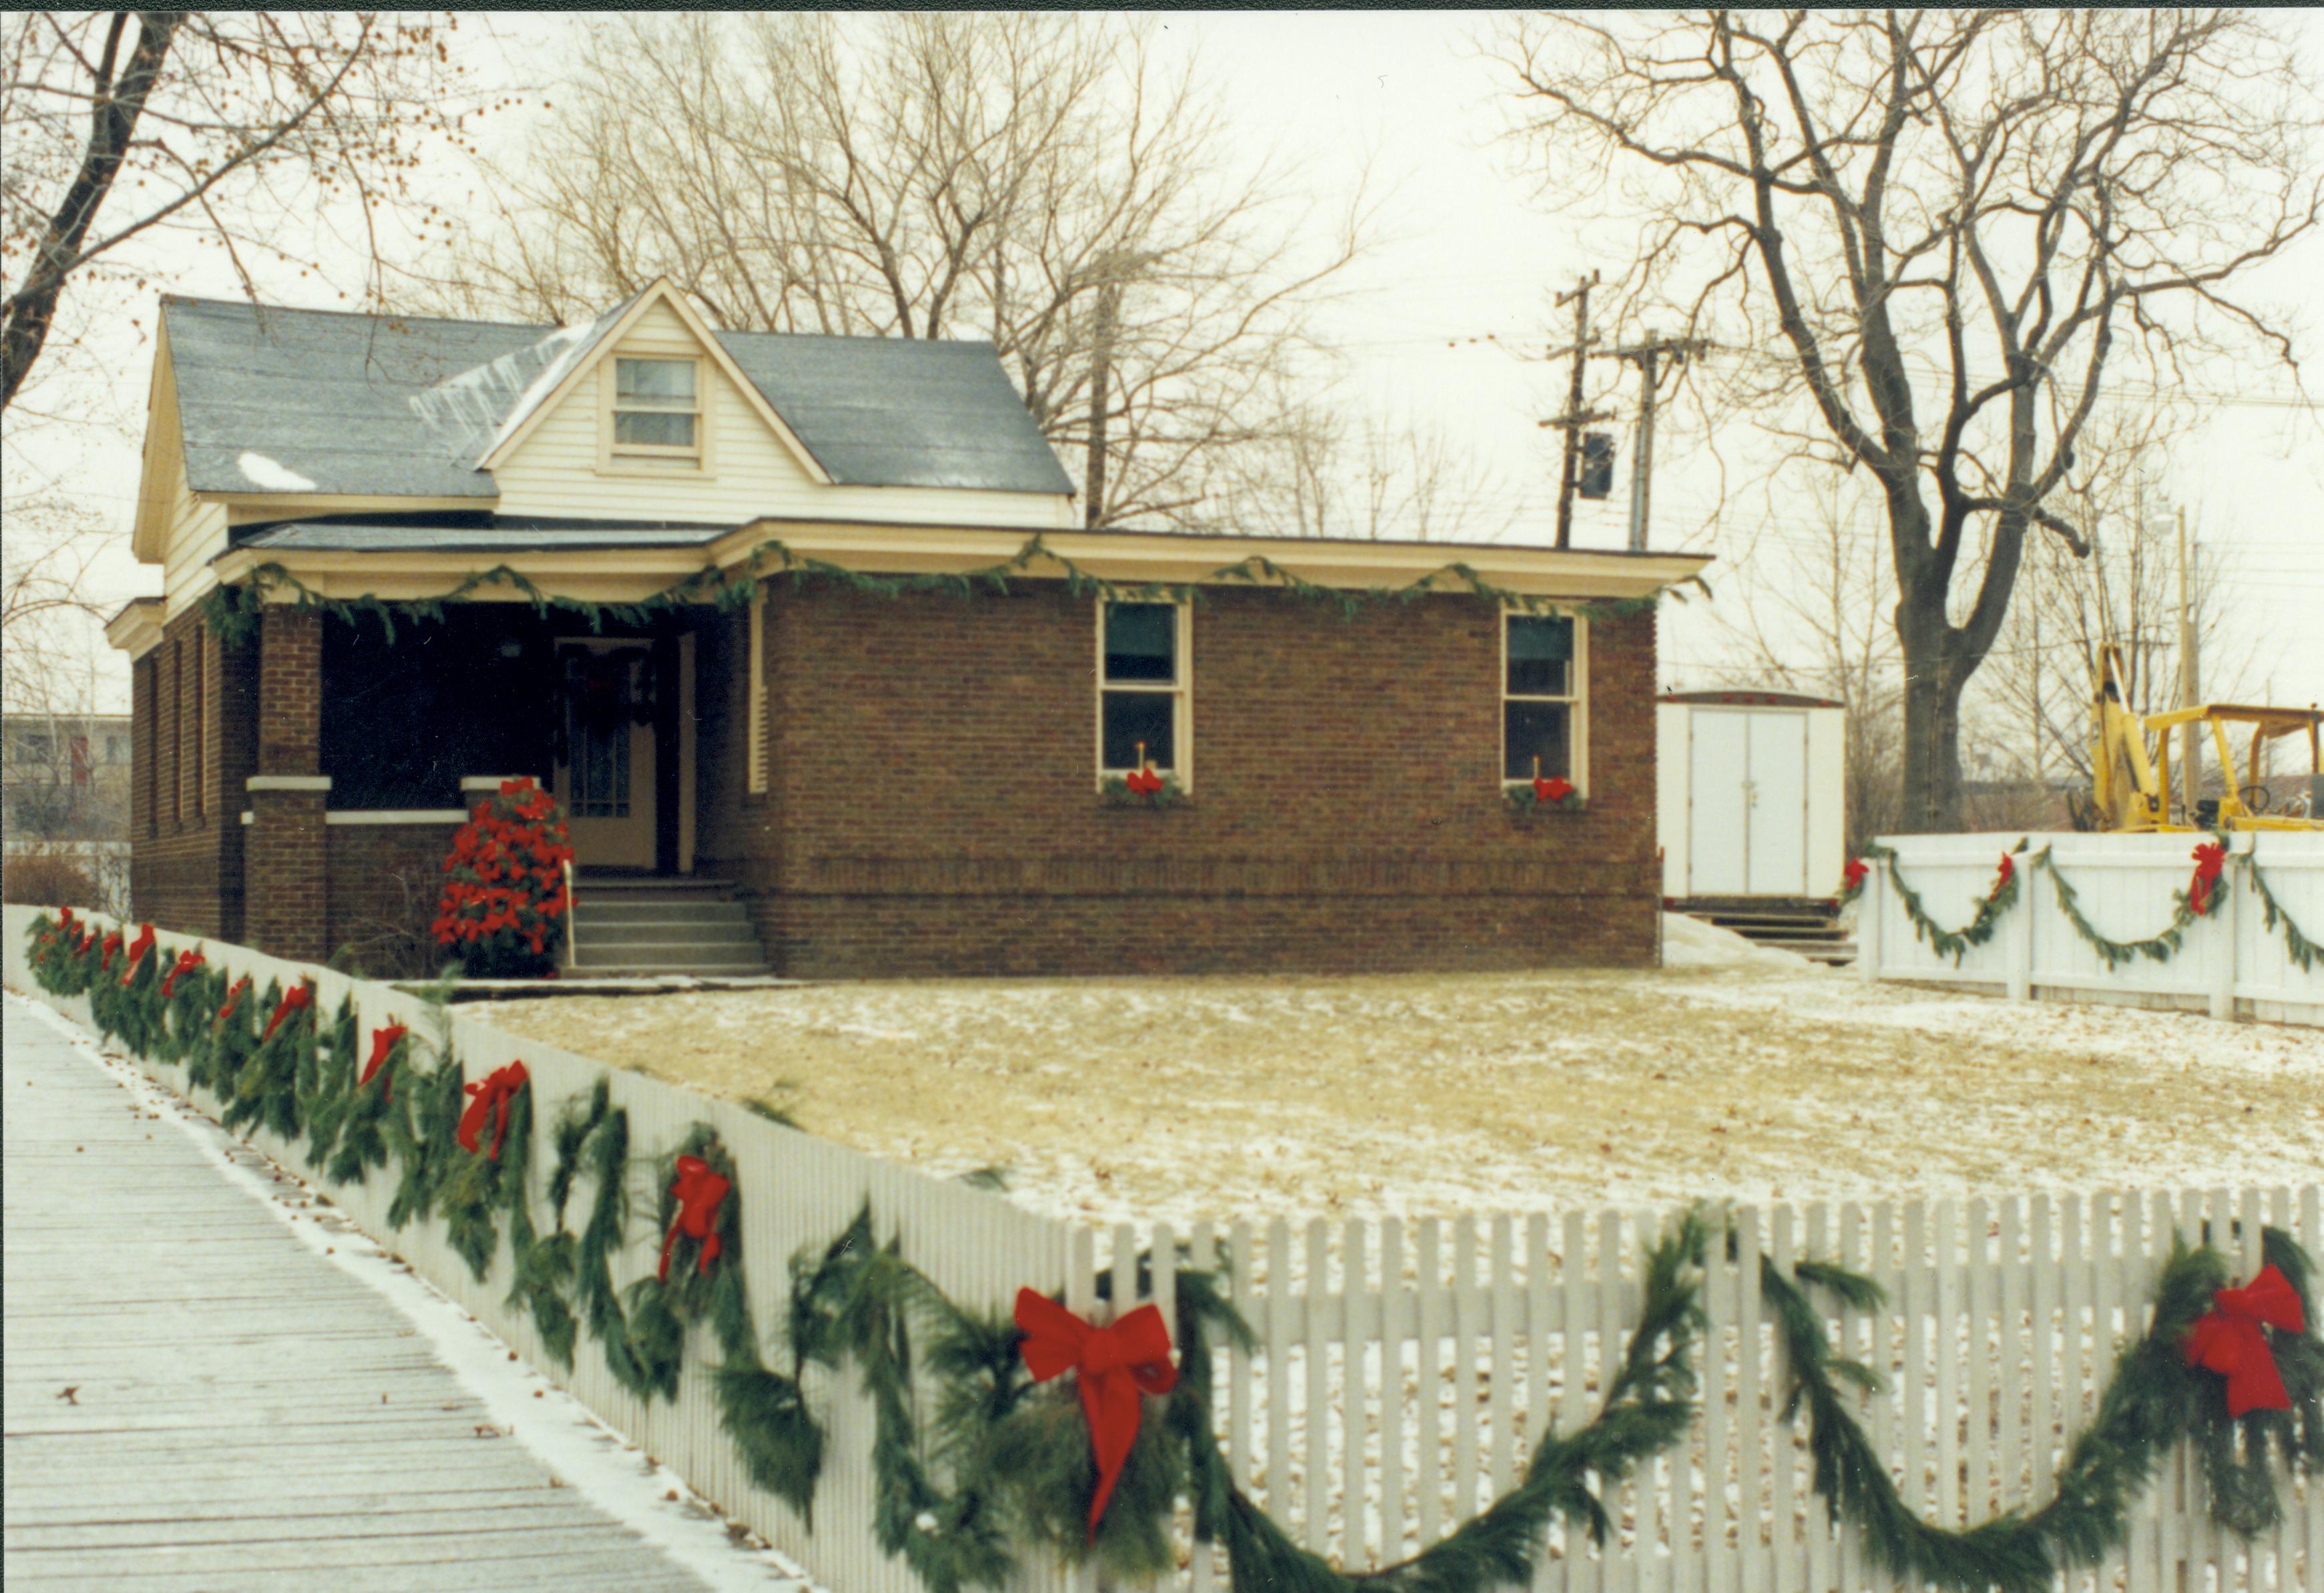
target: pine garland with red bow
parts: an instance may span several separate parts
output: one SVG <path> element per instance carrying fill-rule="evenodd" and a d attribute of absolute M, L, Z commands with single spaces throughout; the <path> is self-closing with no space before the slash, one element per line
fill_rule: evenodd
<path fill-rule="evenodd" d="M 1763 1259 L 1760 1293 L 1772 1304 L 1790 1382 L 1785 1410 L 1805 1415 L 1815 1487 L 1834 1516 L 1858 1526 L 1874 1566 L 1886 1575 L 1965 1593 L 2042 1593 L 2063 1571 L 2100 1562 L 2122 1543 L 2133 1507 L 2172 1448 L 2187 1441 L 2203 1469 L 2213 1519 L 2246 1538 L 2272 1529 L 2282 1517 L 2273 1469 L 2275 1460 L 2324 1480 L 2324 1345 L 2304 1331 L 2313 1318 L 2309 1257 L 2287 1232 L 2269 1227 L 2261 1232 L 2265 1265 L 2246 1288 L 2227 1288 L 2227 1261 L 2216 1251 L 2175 1241 L 2158 1282 L 2152 1323 L 2117 1356 L 2114 1379 L 2100 1395 L 2095 1419 L 2072 1439 L 2047 1503 L 1953 1532 L 1931 1524 L 1902 1501 L 1888 1470 L 1855 1420 L 1852 1395 L 1880 1386 L 1871 1369 L 1835 1357 L 1822 1312 L 1806 1303 L 1807 1286 L 1824 1287 L 1849 1309 L 1877 1307 L 1884 1294 L 1870 1279 L 1826 1264 L 1800 1263 L 1791 1277 Z"/>
<path fill-rule="evenodd" d="M 2227 848 L 2221 842 L 2206 842 L 2198 845 L 2191 855 L 2196 865 L 2184 897 L 2190 909 L 2197 918 L 2209 915 L 2227 893 L 2223 876 L 2227 859 Z"/>
<path fill-rule="evenodd" d="M 282 993 L 264 1027 L 260 1037 L 262 1045 L 272 1039 L 283 1024 L 295 1013 L 311 1010 L 315 997 L 315 990 L 310 981 L 302 981 Z"/>
<path fill-rule="evenodd" d="M 2239 1419 L 2251 1411 L 2291 1411 L 2292 1400 L 2278 1367 L 2269 1331 L 2300 1336 L 2306 1329 L 2305 1302 L 2278 1266 L 2265 1265 L 2248 1285 L 2215 1291 L 2212 1309 L 2194 1323 L 2183 1349 L 2188 1363 L 2224 1376 L 2223 1395 L 2230 1419 Z"/>
<path fill-rule="evenodd" d="M 180 981 L 195 970 L 205 965 L 207 961 L 205 955 L 198 950 L 189 948 L 180 953 L 170 971 L 164 977 L 160 989 L 162 999 L 173 999 Z"/>
<path fill-rule="evenodd" d="M 158 938 L 154 926 L 150 923 L 142 924 L 137 939 L 130 945 L 123 976 L 120 982 L 124 989 L 131 985 L 143 961 L 154 948 Z"/>
<path fill-rule="evenodd" d="M 1867 846 L 1859 861 L 1877 863 L 1885 869 L 1887 879 L 1915 933 L 1940 955 L 1950 957 L 1958 965 L 1968 950 L 1988 943 L 1997 929 L 2000 920 L 2019 898 L 2022 886 L 2015 857 L 2024 851 L 2028 842 L 2022 839 L 2016 847 L 2000 854 L 1994 879 L 1969 921 L 1957 929 L 1947 929 L 1929 914 L 1919 893 L 1907 885 L 1900 873 L 1895 849 L 1874 843 Z"/>
<path fill-rule="evenodd" d="M 1088 1509 L 1087 1541 L 1096 1543 L 1098 1527 L 1135 1443 L 1140 1425 L 1143 1395 L 1167 1395 L 1177 1386 L 1177 1368 L 1171 1363 L 1171 1337 L 1158 1308 L 1150 1303 L 1136 1308 L 1108 1327 L 1097 1327 L 1030 1288 L 1023 1288 L 1017 1297 L 1013 1318 L 1024 1337 L 1019 1348 L 1026 1367 L 1037 1383 L 1074 1373 L 1097 1469 L 1097 1482 Z"/>
<path fill-rule="evenodd" d="M 483 1129 L 488 1120 L 494 1126 L 486 1159 L 498 1161 L 508 1128 L 512 1101 L 529 1082 L 529 1073 L 521 1061 L 513 1061 L 477 1082 L 465 1084 L 469 1100 L 454 1135 L 459 1146 L 473 1156 L 479 1152 Z"/>
<path fill-rule="evenodd" d="M 1138 766 L 1123 776 L 1107 778 L 1101 784 L 1101 796 L 1111 806 L 1130 806 L 1159 809 L 1176 806 L 1185 800 L 1185 795 L 1175 773 L 1162 774 L 1155 770 L 1141 741 L 1139 745 Z"/>

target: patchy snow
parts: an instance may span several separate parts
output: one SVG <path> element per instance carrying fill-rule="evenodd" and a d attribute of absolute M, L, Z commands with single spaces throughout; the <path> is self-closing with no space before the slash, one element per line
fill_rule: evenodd
<path fill-rule="evenodd" d="M 1742 961 L 1657 970 L 1403 976 L 868 982 L 742 991 L 533 1000 L 469 1010 L 506 1029 L 723 1096 L 773 1098 L 813 1131 L 943 1176 L 989 1165 L 1010 1168 L 1014 1198 L 1040 1211 L 1104 1219 L 1401 1214 L 1674 1202 L 1702 1196 L 1802 1200 L 2309 1182 L 2324 1164 L 2324 1033 L 2176 1013 L 2034 1004 L 1885 985 L 1683 931 L 1689 955 Z"/>
<path fill-rule="evenodd" d="M 236 465 L 244 478 L 260 489 L 270 492 L 301 493 L 314 492 L 316 484 L 312 480 L 291 470 L 267 456 L 246 450 L 238 455 Z"/>
<path fill-rule="evenodd" d="M 103 1050 L 91 1034 L 41 1002 L 12 994 L 6 999 L 12 1022 L 37 1015 L 122 1083 L 143 1110 L 179 1127 L 230 1183 L 267 1208 L 307 1247 L 385 1297 L 410 1321 L 441 1361 L 485 1407 L 491 1420 L 540 1459 L 555 1476 L 605 1514 L 637 1533 L 717 1593 L 774 1589 L 803 1593 L 813 1585 L 775 1551 L 739 1544 L 719 1515 L 675 1473 L 646 1455 L 524 1362 L 467 1312 L 361 1233 L 318 1189 L 239 1143 L 189 1102 L 147 1079 L 127 1059 Z"/>
<path fill-rule="evenodd" d="M 474 465 L 500 447 L 598 341 L 601 335 L 621 311 L 616 308 L 582 326 L 558 327 L 530 346 L 458 373 L 407 399 L 408 405 L 428 428 L 441 437 L 452 458 Z"/>
<path fill-rule="evenodd" d="M 1671 968 L 1759 968 L 1802 972 L 1822 966 L 1789 951 L 1758 945 L 1739 934 L 1683 914 L 1663 914 L 1665 966 Z"/>

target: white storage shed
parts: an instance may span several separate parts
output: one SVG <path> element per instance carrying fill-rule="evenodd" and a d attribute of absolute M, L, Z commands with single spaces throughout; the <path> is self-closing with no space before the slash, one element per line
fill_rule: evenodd
<path fill-rule="evenodd" d="M 1664 856 L 1664 895 L 1680 904 L 1828 900 L 1838 891 L 1845 864 L 1844 710 L 1838 702 L 1783 692 L 1741 689 L 1670 693 L 1657 702 L 1658 832 Z"/>

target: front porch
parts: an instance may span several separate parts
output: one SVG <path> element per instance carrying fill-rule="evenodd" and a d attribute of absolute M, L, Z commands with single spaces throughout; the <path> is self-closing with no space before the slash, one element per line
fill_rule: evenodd
<path fill-rule="evenodd" d="M 572 969 L 593 975 L 759 975 L 767 962 L 737 895 L 732 830 L 711 812 L 718 794 L 740 792 L 739 692 L 730 692 L 731 648 L 741 644 L 741 627 L 707 604 L 599 628 L 519 601 L 449 604 L 439 621 L 379 625 L 279 605 L 266 610 L 257 634 L 253 735 L 260 759 L 242 815 L 250 937 L 288 956 L 346 956 L 373 973 L 429 973 L 439 957 L 429 935 L 447 852 L 471 806 L 512 777 L 530 777 L 566 808 L 576 863 Z M 318 873 L 319 892 L 300 889 Z"/>

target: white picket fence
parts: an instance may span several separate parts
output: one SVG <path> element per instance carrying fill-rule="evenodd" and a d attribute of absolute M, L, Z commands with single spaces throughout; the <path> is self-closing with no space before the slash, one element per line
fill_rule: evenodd
<path fill-rule="evenodd" d="M 612 1099 L 630 1113 L 633 1157 L 665 1153 L 696 1121 L 713 1125 L 735 1159 L 752 1309 L 770 1341 L 780 1324 L 791 1253 L 826 1242 L 869 1198 L 880 1232 L 961 1303 L 999 1311 L 1028 1283 L 1097 1318 L 1097 1269 L 1110 1268 L 1115 1301 L 1135 1300 L 1136 1257 L 1233 1257 L 1232 1294 L 1259 1339 L 1257 1354 L 1221 1347 L 1215 1418 L 1241 1484 L 1296 1539 L 1351 1570 L 1398 1561 L 1447 1533 L 1513 1484 L 1543 1432 L 1583 1422 L 1638 1310 L 1641 1254 L 1670 1213 L 1627 1211 L 1308 1224 L 1222 1222 L 1097 1229 L 1029 1214 L 1000 1197 L 890 1165 L 635 1073 L 611 1072 Z M 1614 1493 L 1620 1531 L 1604 1548 L 1556 1528 L 1535 1584 L 1545 1593 L 1850 1593 L 1904 1586 L 1870 1572 L 1853 1533 L 1830 1531 L 1798 1436 L 1780 1421 L 1784 1369 L 1757 1282 L 1759 1257 L 1833 1258 L 1870 1273 L 1889 1291 L 1885 1312 L 1829 1321 L 1844 1349 L 1889 1373 L 1865 1421 L 1912 1504 L 1933 1521 L 1959 1526 L 2043 1497 L 2066 1444 L 2092 1413 L 2118 1346 L 2139 1331 L 2172 1232 L 2209 1237 L 2252 1271 L 2263 1221 L 2291 1229 L 2312 1254 L 2324 1255 L 2319 1188 L 2132 1192 L 1733 1210 L 1734 1257 L 1714 1248 L 1704 1287 L 1714 1331 L 1702 1350 L 1702 1409 L 1688 1441 Z M 477 1284 L 434 1220 L 387 1229 L 388 1180 L 330 1192 L 355 1220 L 606 1419 L 841 1593 L 920 1593 L 914 1577 L 872 1537 L 871 1411 L 848 1374 L 809 1377 L 832 1441 L 813 1530 L 743 1476 L 701 1372 L 715 1351 L 697 1337 L 676 1401 L 641 1403 L 618 1387 L 586 1331 L 570 1375 L 544 1356 L 525 1311 L 507 1304 L 507 1255 Z M 2141 1504 L 2126 1552 L 2058 1586 L 2139 1593 L 2324 1588 L 2324 1483 L 2282 1481 L 2283 1526 L 2248 1546 L 2213 1527 L 2183 1453 Z M 521 1058 L 533 1080 L 537 1169 L 560 1105 L 607 1073 L 601 1064 L 508 1036 L 453 1008 L 448 1037 L 472 1079 Z M 313 978 L 326 1015 L 352 995 L 363 1032 L 395 1021 L 430 1035 L 431 1008 L 392 989 L 210 943 L 211 963 L 258 980 Z M 1091 1593 L 1093 1574 L 1061 1572 L 1028 1553 L 1020 1593 Z M 1189 1543 L 1177 1593 L 1223 1588 L 1224 1561 Z M 6 982 L 32 992 L 23 946 L 29 909 L 6 908 Z M 659 1240 L 638 1221 L 617 1284 L 655 1266 Z M 285 1166 L 303 1167 L 301 1146 L 250 1135 Z M 1174 1266 L 1152 1279 L 1167 1314 L 1176 1295 Z M 631 1184 L 636 1206 L 652 1210 L 641 1161 Z M 183 1091 L 183 1070 L 147 1064 L 152 1076 Z M 85 1000 L 54 1003 L 86 1022 Z"/>
<path fill-rule="evenodd" d="M 2177 953 L 2162 962 L 2142 956 L 2111 969 L 2061 910 L 2052 870 L 2074 890 L 2083 916 L 2106 937 L 2123 943 L 2144 939 L 2169 926 L 2174 892 L 2187 889 L 2193 870 L 2192 849 L 2207 836 L 2022 833 L 1882 837 L 1897 852 L 1896 868 L 1931 916 L 1949 930 L 1968 924 L 1992 885 L 2000 855 L 2027 843 L 2018 855 L 2020 901 L 2004 915 L 1992 939 L 1953 961 L 1919 936 L 1882 867 L 1874 867 L 1857 907 L 1858 971 L 1861 977 L 1952 985 L 2023 999 L 2122 1003 L 2324 1026 L 2324 962 L 2303 971 L 2289 953 L 2281 925 L 2270 928 L 2243 861 L 2253 858 L 2277 903 L 2310 939 L 2324 944 L 2324 835 L 2269 832 L 2228 836 L 2227 895 L 2222 907 L 2188 927 Z M 2047 847 L 2049 867 L 2027 867 Z"/>

